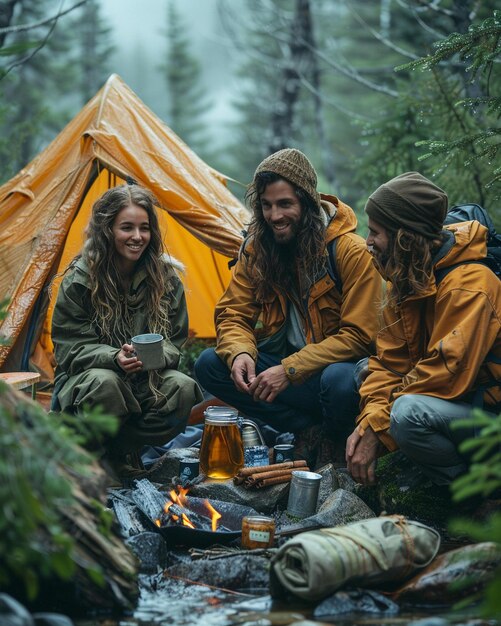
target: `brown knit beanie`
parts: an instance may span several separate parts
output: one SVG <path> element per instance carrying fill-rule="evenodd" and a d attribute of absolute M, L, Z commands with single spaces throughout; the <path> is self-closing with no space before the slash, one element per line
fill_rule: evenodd
<path fill-rule="evenodd" d="M 255 185 L 256 175 L 262 172 L 272 172 L 277 174 L 285 179 L 295 186 L 300 188 L 310 195 L 316 204 L 320 205 L 320 196 L 317 190 L 317 175 L 313 166 L 306 156 L 299 150 L 292 148 L 286 148 L 274 153 L 262 161 L 255 171 L 253 185 Z"/>
<path fill-rule="evenodd" d="M 390 231 L 395 231 L 401 228 L 415 232 L 427 238 L 434 239 L 441 232 L 448 207 L 448 197 L 444 191 L 418 172 L 407 172 L 392 179 L 378 188 L 369 198 L 365 207 L 365 211 L 370 218 Z"/>

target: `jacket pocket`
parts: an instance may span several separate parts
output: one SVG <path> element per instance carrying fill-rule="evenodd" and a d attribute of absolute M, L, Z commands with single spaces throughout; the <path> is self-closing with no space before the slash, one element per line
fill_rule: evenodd
<path fill-rule="evenodd" d="M 463 369 L 466 361 L 466 347 L 461 329 L 458 326 L 440 341 L 439 350 L 440 356 L 445 366 L 449 372 L 453 374 Z"/>

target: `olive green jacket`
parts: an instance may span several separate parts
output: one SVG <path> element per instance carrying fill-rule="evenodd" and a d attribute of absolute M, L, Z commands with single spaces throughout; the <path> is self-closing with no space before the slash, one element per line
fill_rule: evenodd
<path fill-rule="evenodd" d="M 131 321 L 130 336 L 124 338 L 114 337 L 111 345 L 105 342 L 93 320 L 93 311 L 90 294 L 90 278 L 85 261 L 80 257 L 64 277 L 59 290 L 54 312 L 52 326 L 52 337 L 57 365 L 56 369 L 55 386 L 70 377 L 92 368 L 110 369 L 122 373 L 115 359 L 124 342 L 130 343 L 131 336 L 151 332 L 147 324 L 147 312 L 145 308 L 145 296 L 147 287 L 145 271 L 141 269 L 134 275 L 128 295 L 128 305 Z M 180 350 L 188 335 L 188 316 L 183 285 L 174 270 L 168 266 L 167 273 L 172 289 L 164 295 L 169 302 L 170 331 L 162 333 L 165 337 L 164 350 L 166 369 L 177 369 L 180 357 Z"/>

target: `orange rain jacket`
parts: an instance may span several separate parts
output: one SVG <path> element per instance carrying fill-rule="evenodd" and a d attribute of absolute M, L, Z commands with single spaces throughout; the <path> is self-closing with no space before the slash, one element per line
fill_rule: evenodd
<path fill-rule="evenodd" d="M 467 262 L 451 271 L 436 286 L 434 278 L 423 295 L 407 297 L 395 310 L 387 306 L 383 313 L 383 327 L 377 338 L 377 356 L 369 359 L 369 374 L 361 388 L 361 412 L 356 422 L 364 430 L 370 426 L 389 450 L 396 450 L 396 444 L 388 432 L 392 403 L 403 394 L 421 394 L 448 400 L 472 401 L 472 392 L 479 386 L 501 379 L 501 365 L 484 362 L 490 350 L 498 359 L 501 355 L 501 282 L 492 271 L 480 263 L 470 263 L 485 257 L 487 252 L 486 239 L 487 229 L 476 221 L 453 224 L 445 228 L 454 235 L 442 247 L 435 265 L 435 270 Z M 501 399 L 501 390 L 497 385 L 486 389 L 484 396 L 486 408 L 495 406 Z"/>
<path fill-rule="evenodd" d="M 336 288 L 333 280 L 326 271 L 313 285 L 308 294 L 307 311 L 301 312 L 307 346 L 281 360 L 291 384 L 300 384 L 312 375 L 334 362 L 355 361 L 374 352 L 374 340 L 379 326 L 377 311 L 381 301 L 382 281 L 374 266 L 363 239 L 354 232 L 357 225 L 356 216 L 350 207 L 333 196 L 322 195 L 322 205 L 327 216 L 331 217 L 326 230 L 326 243 L 338 238 L 336 246 L 336 269 L 342 281 L 342 295 Z M 236 356 L 246 352 L 256 361 L 258 351 L 257 342 L 275 335 L 286 323 L 287 300 L 284 294 L 277 292 L 262 304 L 256 301 L 255 291 L 249 279 L 246 260 L 238 259 L 230 283 L 216 307 L 215 318 L 217 334 L 217 354 L 230 368 Z M 244 252 L 252 257 L 252 241 L 248 242 Z M 252 258 L 248 266 L 252 267 Z"/>

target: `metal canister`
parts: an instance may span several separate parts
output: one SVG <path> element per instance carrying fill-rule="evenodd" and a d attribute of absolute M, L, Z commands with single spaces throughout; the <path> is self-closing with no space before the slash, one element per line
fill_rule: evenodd
<path fill-rule="evenodd" d="M 187 481 L 191 481 L 199 475 L 199 463 L 198 459 L 189 458 L 185 458 L 179 460 L 179 477 L 183 480 Z"/>
<path fill-rule="evenodd" d="M 244 452 L 244 467 L 255 467 L 269 464 L 269 450 L 264 441 L 257 425 L 250 420 L 247 419 L 243 420 L 242 437 Z"/>
<path fill-rule="evenodd" d="M 244 467 L 258 467 L 266 465 L 269 465 L 269 451 L 267 446 L 259 445 L 249 446 L 244 448 Z"/>
<path fill-rule="evenodd" d="M 296 517 L 303 518 L 311 516 L 316 512 L 320 483 L 322 477 L 319 473 L 299 470 L 292 471 L 288 502 L 287 507 L 287 513 Z"/>
<path fill-rule="evenodd" d="M 242 532 L 241 543 L 242 547 L 248 549 L 265 548 L 273 546 L 275 530 L 275 522 L 273 518 L 264 516 L 245 516 L 242 520 Z"/>
<path fill-rule="evenodd" d="M 274 446 L 273 461 L 275 463 L 281 463 L 294 460 L 294 444 L 278 444 Z"/>

